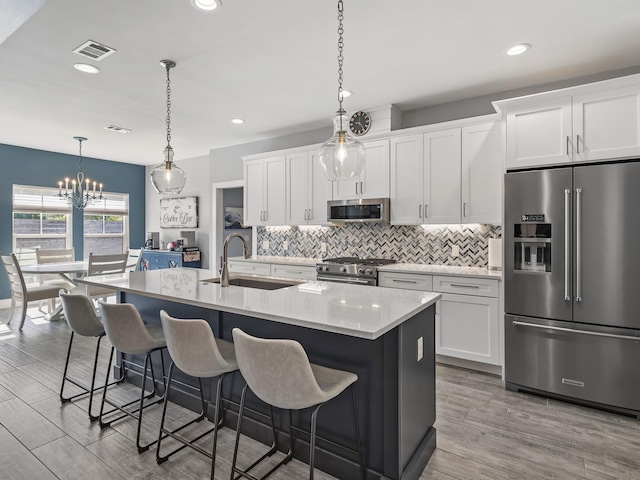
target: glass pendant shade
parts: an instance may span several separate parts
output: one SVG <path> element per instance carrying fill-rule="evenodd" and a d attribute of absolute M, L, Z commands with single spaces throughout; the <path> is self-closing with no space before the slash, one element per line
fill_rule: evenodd
<path fill-rule="evenodd" d="M 165 161 L 153 169 L 150 176 L 153 185 L 156 191 L 160 194 L 167 194 L 172 195 L 179 194 L 182 190 L 186 182 L 186 173 L 172 161 L 173 155 L 173 149 L 169 147 L 164 149 Z"/>
<path fill-rule="evenodd" d="M 366 153 L 363 145 L 350 135 L 347 132 L 344 128 L 348 125 L 345 111 L 338 111 L 334 120 L 334 135 L 322 145 L 319 155 L 319 161 L 324 173 L 328 180 L 333 181 L 343 181 L 354 180 L 358 178 L 365 164 Z"/>

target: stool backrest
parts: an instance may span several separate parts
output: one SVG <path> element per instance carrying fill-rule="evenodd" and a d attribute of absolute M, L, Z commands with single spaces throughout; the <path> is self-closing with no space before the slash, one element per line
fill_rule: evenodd
<path fill-rule="evenodd" d="M 232 330 L 237 361 L 242 375 L 251 389 L 260 399 L 273 406 L 285 409 L 298 409 L 303 405 L 308 407 L 310 399 L 322 399 L 324 395 L 315 378 L 308 357 L 301 344 L 295 340 L 258 338 L 247 334 L 237 327 Z"/>
<path fill-rule="evenodd" d="M 116 273 L 121 273 L 125 271 L 128 257 L 128 253 L 108 255 L 95 255 L 90 252 L 88 263 L 88 276 L 94 275 Z"/>
<path fill-rule="evenodd" d="M 127 303 L 117 304 L 107 303 L 103 301 L 98 301 L 105 332 L 109 340 L 116 349 L 124 353 L 131 354 L 143 354 L 165 345 L 163 341 L 161 344 L 149 334 L 139 313 L 135 306 Z"/>
<path fill-rule="evenodd" d="M 75 260 L 74 255 L 74 248 L 68 249 L 46 249 L 36 248 L 36 259 L 38 264 L 59 263 L 73 262 Z"/>
<path fill-rule="evenodd" d="M 59 296 L 67 322 L 72 330 L 77 334 L 83 336 L 96 336 L 100 331 L 104 331 L 103 326 L 100 320 L 97 316 L 92 302 L 87 296 L 67 293 L 63 290 L 60 290 Z"/>
<path fill-rule="evenodd" d="M 197 377 L 203 376 L 203 372 L 207 372 L 206 376 L 216 376 L 229 371 L 229 365 L 220 352 L 210 325 L 205 320 L 197 319 L 179 319 L 169 316 L 165 311 L 161 309 L 160 316 L 168 350 L 173 361 L 180 370 L 189 375 Z M 219 373 L 212 373 L 216 369 Z"/>

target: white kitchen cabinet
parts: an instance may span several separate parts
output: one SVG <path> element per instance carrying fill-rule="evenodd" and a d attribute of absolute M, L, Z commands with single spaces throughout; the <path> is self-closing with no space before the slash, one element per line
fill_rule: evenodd
<path fill-rule="evenodd" d="M 460 223 L 461 219 L 461 128 L 455 128 L 423 134 L 392 138 L 391 145 L 391 224 L 443 224 Z"/>
<path fill-rule="evenodd" d="M 271 275 L 271 265 L 268 263 L 259 262 L 241 261 L 228 260 L 228 269 L 230 273 L 260 275 L 267 276 Z"/>
<path fill-rule="evenodd" d="M 378 285 L 384 287 L 424 291 L 432 291 L 433 283 L 433 278 L 431 275 L 396 272 L 379 272 L 378 277 Z"/>
<path fill-rule="evenodd" d="M 389 179 L 390 157 L 390 144 L 389 139 L 384 139 L 375 141 L 363 142 L 366 152 L 366 156 L 365 165 L 360 175 L 358 180 L 348 181 L 334 182 L 333 197 L 334 200 L 361 198 L 384 198 L 389 197 L 390 193 Z"/>
<path fill-rule="evenodd" d="M 327 224 L 327 202 L 331 199 L 332 191 L 332 183 L 325 176 L 319 163 L 317 150 L 310 150 L 286 155 L 286 205 L 285 212 L 287 225 L 302 225 L 313 224 L 318 225 Z"/>
<path fill-rule="evenodd" d="M 462 186 L 461 190 L 462 198 L 462 223 L 502 224 L 502 199 L 504 167 L 503 162 L 503 139 L 501 125 L 498 121 L 461 128 L 461 170 Z"/>
<path fill-rule="evenodd" d="M 577 162 L 636 157 L 640 155 L 640 85 L 636 85 L 572 96 L 568 93 L 566 97 L 554 97 L 550 99 L 532 100 L 531 104 L 514 107 L 507 106 L 506 128 L 507 144 L 507 168 L 520 168 Z"/>
<path fill-rule="evenodd" d="M 293 279 L 306 280 L 316 280 L 317 276 L 316 268 L 313 266 L 305 266 L 286 264 L 275 264 L 271 263 L 271 276 Z"/>
<path fill-rule="evenodd" d="M 285 225 L 285 156 L 276 156 L 244 161 L 244 187 L 243 191 L 244 203 L 244 224 L 261 226 L 270 225 Z"/>

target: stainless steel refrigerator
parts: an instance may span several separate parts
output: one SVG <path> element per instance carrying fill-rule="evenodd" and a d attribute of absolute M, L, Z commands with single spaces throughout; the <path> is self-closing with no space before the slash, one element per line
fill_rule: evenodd
<path fill-rule="evenodd" d="M 506 173 L 505 178 L 504 270 L 505 292 L 505 377 L 508 389 L 532 391 L 624 412 L 640 417 L 640 161 Z"/>

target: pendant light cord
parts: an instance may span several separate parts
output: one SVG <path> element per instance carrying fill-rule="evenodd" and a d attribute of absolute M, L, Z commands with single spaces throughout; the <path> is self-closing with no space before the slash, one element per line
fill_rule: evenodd
<path fill-rule="evenodd" d="M 344 131 L 343 124 L 343 109 L 342 105 L 343 97 L 343 63 L 344 59 L 343 54 L 343 49 L 344 45 L 343 36 L 344 31 L 343 24 L 343 20 L 344 16 L 343 11 L 343 0 L 338 0 L 338 16 L 337 18 L 339 22 L 338 31 L 339 36 L 338 43 L 338 93 L 339 106 L 340 124 L 340 131 Z"/>
<path fill-rule="evenodd" d="M 167 62 L 165 66 L 166 66 L 166 71 L 167 77 L 166 84 L 167 82 L 166 92 L 167 98 L 166 102 L 167 110 L 166 124 L 167 128 L 167 147 L 170 151 L 171 147 L 170 145 L 171 135 L 171 125 L 170 127 L 171 121 L 170 114 L 171 102 L 170 97 L 171 93 L 170 74 L 170 68 L 173 66 Z"/>

